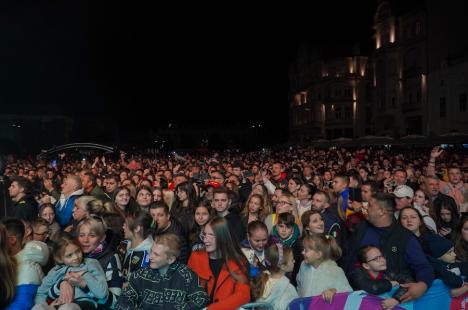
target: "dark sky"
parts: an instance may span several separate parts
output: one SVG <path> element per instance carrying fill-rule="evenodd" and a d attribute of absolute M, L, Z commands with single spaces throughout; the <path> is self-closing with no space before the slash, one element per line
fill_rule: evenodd
<path fill-rule="evenodd" d="M 312 46 L 322 47 L 328 53 L 342 54 L 358 41 L 369 42 L 372 33 L 371 24 L 377 1 L 343 1 L 309 2 L 308 6 L 292 3 L 274 4 L 258 4 L 236 1 L 220 1 L 209 4 L 199 1 L 71 1 L 5 0 L 0 2 L 0 108 L 2 112 L 96 115 L 113 115 L 129 127 L 142 128 L 165 126 L 170 122 L 207 126 L 216 123 L 228 126 L 262 120 L 270 129 L 287 129 L 288 64 L 294 58 L 298 44 L 305 41 Z"/>

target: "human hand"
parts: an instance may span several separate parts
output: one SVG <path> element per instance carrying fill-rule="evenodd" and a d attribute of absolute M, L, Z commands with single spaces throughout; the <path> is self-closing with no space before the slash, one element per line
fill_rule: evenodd
<path fill-rule="evenodd" d="M 43 196 L 40 200 L 41 204 L 51 203 L 51 197 L 48 195 Z"/>
<path fill-rule="evenodd" d="M 440 146 L 435 146 L 432 150 L 430 155 L 431 159 L 434 159 L 440 156 L 443 151 L 444 150 L 439 147 Z"/>
<path fill-rule="evenodd" d="M 332 288 L 330 289 L 328 289 L 322 292 L 322 298 L 327 302 L 331 304 L 333 300 L 333 298 L 336 293 L 336 289 Z"/>
<path fill-rule="evenodd" d="M 356 212 L 360 212 L 362 208 L 362 206 L 363 206 L 361 202 L 348 200 L 348 206 L 350 206 L 352 210 L 354 210 Z"/>
<path fill-rule="evenodd" d="M 445 236 L 451 233 L 451 228 L 441 228 L 439 231 L 439 235 L 444 236 Z"/>
<path fill-rule="evenodd" d="M 427 289 L 427 285 L 423 282 L 415 282 L 411 283 L 401 284 L 400 286 L 408 289 L 408 291 L 400 298 L 400 302 L 403 303 L 413 300 L 417 299 L 425 293 Z"/>
<path fill-rule="evenodd" d="M 386 310 L 389 310 L 393 308 L 400 303 L 394 298 L 386 298 L 388 299 L 384 299 L 381 303 L 382 308 Z"/>
<path fill-rule="evenodd" d="M 399 282 L 395 281 L 390 281 L 392 285 L 392 287 L 399 286 L 400 285 Z"/>
<path fill-rule="evenodd" d="M 74 290 L 70 283 L 67 281 L 62 281 L 60 285 L 60 292 L 59 301 L 61 301 L 63 303 L 72 303 L 74 298 Z"/>

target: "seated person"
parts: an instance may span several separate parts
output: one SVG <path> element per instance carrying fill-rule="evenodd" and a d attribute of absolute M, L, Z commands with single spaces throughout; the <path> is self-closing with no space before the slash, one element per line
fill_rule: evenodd
<path fill-rule="evenodd" d="M 117 309 L 152 309 L 156 308 L 167 309 L 202 309 L 206 307 L 209 301 L 209 297 L 202 286 L 200 286 L 198 275 L 185 265 L 176 262 L 181 250 L 179 239 L 177 235 L 168 233 L 156 236 L 151 249 L 149 266 L 135 271 L 130 277 L 128 286 L 124 290 L 119 299 Z"/>

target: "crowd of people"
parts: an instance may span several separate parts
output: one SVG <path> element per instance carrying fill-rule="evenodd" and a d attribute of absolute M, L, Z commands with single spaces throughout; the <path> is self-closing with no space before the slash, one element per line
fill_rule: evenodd
<path fill-rule="evenodd" d="M 70 154 L 60 154 L 56 160 L 9 158 L 4 174 L 8 197 L 0 224 L 0 309 L 178 309 L 237 309 L 251 302 L 265 302 L 275 309 L 287 309 L 289 304 L 300 297 L 318 296 L 324 302 L 333 303 L 337 294 L 362 290 L 371 295 L 387 294 L 378 301 L 383 309 L 402 307 L 423 297 L 437 278 L 443 282 L 452 298 L 468 299 L 468 220 L 468 157 L 466 151 L 434 149 L 344 148 L 319 149 L 296 147 L 272 152 L 224 153 L 182 157 L 121 153 L 119 158 L 96 156 L 93 161 L 77 160 Z"/>

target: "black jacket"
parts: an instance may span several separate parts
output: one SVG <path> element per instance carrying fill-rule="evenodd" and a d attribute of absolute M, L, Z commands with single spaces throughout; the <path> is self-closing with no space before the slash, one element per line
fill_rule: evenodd
<path fill-rule="evenodd" d="M 147 267 L 134 272 L 130 277 L 129 284 L 124 290 L 118 301 L 117 309 L 122 310 L 139 309 L 143 310 L 148 309 L 178 309 L 202 309 L 208 305 L 209 301 L 209 297 L 202 286 L 200 286 L 198 275 L 185 265 L 176 263 L 172 263 L 165 275 L 161 276 L 158 270 Z"/>
<path fill-rule="evenodd" d="M 451 288 L 458 288 L 462 286 L 464 282 L 461 276 L 468 276 L 468 265 L 465 263 L 460 263 L 448 264 L 438 259 L 433 258 L 428 256 L 428 259 L 432 266 L 434 270 L 436 278 L 438 278 L 442 280 L 444 284 Z M 457 267 L 460 272 L 459 276 L 450 270 L 456 269 Z"/>
<path fill-rule="evenodd" d="M 244 225 L 242 223 L 241 217 L 240 217 L 238 212 L 235 208 L 231 208 L 229 213 L 224 217 L 228 224 L 229 228 L 232 233 L 234 237 L 236 237 L 239 242 L 245 239 L 246 237 L 246 229 Z"/>
<path fill-rule="evenodd" d="M 390 291 L 392 289 L 392 285 L 390 281 L 396 281 L 401 284 L 406 283 L 413 282 L 412 278 L 405 276 L 397 276 L 391 273 L 385 273 L 381 279 L 373 279 L 370 275 L 363 267 L 355 268 L 349 275 L 350 285 L 356 290 L 363 290 L 370 294 L 377 295 Z M 401 287 L 391 296 L 399 301 L 402 296 L 407 292 L 406 288 Z"/>
<path fill-rule="evenodd" d="M 37 202 L 33 199 L 35 198 L 28 196 L 24 197 L 14 204 L 14 217 L 31 222 L 33 220 L 37 217 L 38 213 L 37 208 Z"/>
<path fill-rule="evenodd" d="M 184 230 L 180 223 L 175 219 L 171 217 L 171 223 L 169 227 L 165 229 L 157 229 L 154 234 L 154 236 L 157 236 L 170 233 L 177 235 L 179 238 L 181 249 L 180 254 L 178 260 L 180 263 L 187 264 L 189 256 L 190 256 L 191 249 L 189 248 L 187 238 L 186 238 Z"/>

